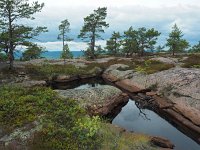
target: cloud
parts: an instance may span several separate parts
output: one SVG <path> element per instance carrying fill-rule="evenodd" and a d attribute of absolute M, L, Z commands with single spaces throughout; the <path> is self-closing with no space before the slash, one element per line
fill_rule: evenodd
<path fill-rule="evenodd" d="M 44 47 L 49 51 L 56 51 L 60 50 L 61 52 L 62 48 L 62 42 L 60 41 L 55 41 L 53 42 L 35 42 L 39 45 Z M 68 44 L 68 45 L 71 51 L 78 51 L 87 49 L 88 46 L 87 43 L 83 42 L 79 42 L 71 41 L 66 43 Z M 106 44 L 106 41 L 102 40 L 98 40 L 100 41 L 96 41 L 96 45 L 101 45 L 103 48 Z"/>
<path fill-rule="evenodd" d="M 32 21 L 31 24 L 47 26 L 50 32 L 40 36 L 42 42 L 55 42 L 57 37 L 58 31 L 58 26 L 61 21 L 67 18 L 71 24 L 71 31 L 69 34 L 76 42 L 78 41 L 77 36 L 83 24 L 83 18 L 92 13 L 94 9 L 104 6 L 108 8 L 108 15 L 106 20 L 110 25 L 103 36 L 104 39 L 108 39 L 113 31 L 119 31 L 122 33 L 126 30 L 131 26 L 135 28 L 142 27 L 155 28 L 162 33 L 159 40 L 163 44 L 172 27 L 175 23 L 179 26 L 185 35 L 184 37 L 192 43 L 194 43 L 200 40 L 199 36 L 200 30 L 199 26 L 200 22 L 200 5 L 199 0 L 170 0 L 166 1 L 162 0 L 122 0 L 75 0 L 57 0 L 55 3 L 55 0 L 37 0 L 40 2 L 45 2 L 45 6 L 41 13 L 36 13 L 36 20 Z M 81 41 L 77 43 L 82 44 Z"/>

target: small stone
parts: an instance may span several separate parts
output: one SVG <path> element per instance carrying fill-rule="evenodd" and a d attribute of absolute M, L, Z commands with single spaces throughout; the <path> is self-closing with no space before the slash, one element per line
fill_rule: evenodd
<path fill-rule="evenodd" d="M 149 96 L 153 96 L 157 94 L 156 92 L 146 92 L 146 95 Z"/>
<path fill-rule="evenodd" d="M 175 145 L 173 144 L 167 139 L 159 137 L 152 137 L 151 139 L 151 143 L 157 146 L 164 148 L 168 148 L 173 149 Z"/>

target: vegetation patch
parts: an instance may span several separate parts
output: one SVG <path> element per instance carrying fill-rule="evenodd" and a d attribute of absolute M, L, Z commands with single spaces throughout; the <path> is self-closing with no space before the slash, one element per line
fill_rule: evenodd
<path fill-rule="evenodd" d="M 104 140 L 102 143 L 102 150 L 146 150 L 144 149 L 153 150 L 157 148 L 150 145 L 150 139 L 148 136 L 141 134 L 130 133 L 126 132 L 122 129 L 109 124 L 103 124 L 104 128 L 101 128 L 100 131 Z"/>
<path fill-rule="evenodd" d="M 55 75 L 60 74 L 71 75 L 75 75 L 86 74 L 88 73 L 88 69 L 86 68 L 78 68 L 75 66 L 70 64 L 60 65 L 43 64 L 43 65 L 39 66 L 41 65 L 27 65 L 26 67 L 26 71 L 33 77 L 31 78 L 47 79 L 52 76 Z"/>
<path fill-rule="evenodd" d="M 1 53 L 0 51 L 0 61 L 6 61 L 8 58 L 6 54 L 5 53 Z"/>
<path fill-rule="evenodd" d="M 100 121 L 99 117 L 93 117 L 91 118 L 87 116 L 85 111 L 73 100 L 67 99 L 62 99 L 52 90 L 48 88 L 43 87 L 25 88 L 14 86 L 4 86 L 0 88 L 0 126 L 4 128 L 8 133 L 13 131 L 15 129 L 21 127 L 34 121 L 39 119 L 39 116 L 42 121 L 43 129 L 34 135 L 33 141 L 30 141 L 31 149 L 68 149 L 72 150 L 81 149 L 96 149 L 99 143 L 98 141 L 97 134 L 100 127 Z"/>
<path fill-rule="evenodd" d="M 172 64 L 168 64 L 155 60 L 147 60 L 143 62 L 136 62 L 137 68 L 136 66 L 136 71 L 145 73 L 146 74 L 151 74 L 165 70 L 167 70 L 174 67 L 174 65 Z"/>
<path fill-rule="evenodd" d="M 183 63 L 182 67 L 187 68 L 200 68 L 200 54 L 194 54 L 196 55 L 193 54 L 191 55 L 189 55 L 187 59 L 183 61 L 184 65 Z"/>

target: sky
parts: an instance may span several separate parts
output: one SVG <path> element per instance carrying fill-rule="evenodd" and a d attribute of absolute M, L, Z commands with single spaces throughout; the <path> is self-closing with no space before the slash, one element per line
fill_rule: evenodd
<path fill-rule="evenodd" d="M 176 23 L 181 30 L 183 31 L 184 37 L 187 40 L 193 45 L 200 41 L 200 5 L 199 0 L 37 0 L 41 3 L 43 2 L 46 4 L 40 13 L 35 14 L 35 20 L 31 21 L 31 24 L 35 26 L 44 26 L 48 27 L 49 33 L 44 33 L 38 37 L 39 41 L 36 42 L 50 51 L 61 50 L 62 46 L 61 42 L 57 40 L 58 30 L 59 25 L 62 20 L 66 19 L 70 22 L 70 26 L 71 30 L 69 36 L 75 40 L 68 43 L 71 50 L 83 50 L 87 48 L 87 44 L 83 42 L 79 39 L 77 37 L 84 23 L 83 18 L 90 14 L 99 7 L 107 7 L 107 16 L 106 20 L 109 24 L 109 28 L 105 30 L 105 33 L 101 36 L 105 39 L 97 41 L 97 44 L 100 45 L 105 46 L 105 40 L 109 39 L 113 31 L 119 31 L 121 34 L 131 26 L 135 29 L 142 27 L 150 28 L 154 28 L 160 32 L 161 32 L 161 36 L 159 37 L 157 45 L 164 45 L 168 36 L 172 26 Z M 35 0 L 29 0 L 34 2 Z"/>

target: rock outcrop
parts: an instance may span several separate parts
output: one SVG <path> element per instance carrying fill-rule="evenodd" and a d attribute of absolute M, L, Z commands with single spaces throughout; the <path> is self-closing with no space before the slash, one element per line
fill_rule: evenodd
<path fill-rule="evenodd" d="M 154 57 L 156 58 L 152 58 L 149 60 L 153 60 L 162 62 L 168 64 L 174 64 L 178 63 L 178 59 L 177 58 L 173 58 L 169 57 L 168 58 L 164 57 Z"/>
<path fill-rule="evenodd" d="M 163 148 L 168 148 L 173 149 L 174 148 L 174 144 L 173 144 L 168 140 L 164 138 L 158 137 L 152 137 L 151 139 L 151 143 L 153 143 L 153 144 Z"/>
<path fill-rule="evenodd" d="M 127 103 L 129 98 L 127 94 L 124 93 L 118 89 L 112 86 L 105 85 L 101 85 L 103 86 L 85 89 L 78 89 L 60 90 L 56 90 L 59 94 L 61 96 L 65 98 L 70 98 L 75 100 L 83 107 L 87 109 L 89 114 L 92 115 L 108 116 L 108 115 L 112 114 L 115 109 L 119 110 L 118 109 L 118 108 L 121 104 L 121 106 Z"/>
<path fill-rule="evenodd" d="M 103 77 L 106 81 L 111 82 L 120 88 L 129 92 L 131 97 L 136 100 L 146 104 L 142 105 L 153 109 L 162 116 L 173 122 L 177 125 L 180 130 L 187 134 L 199 143 L 200 143 L 200 81 L 200 70 L 198 69 L 174 68 L 156 73 L 148 75 L 136 72 L 132 70 L 123 70 L 118 68 L 127 68 L 129 67 L 121 64 L 117 64 L 112 66 L 111 66 L 103 73 Z"/>

